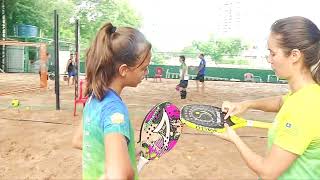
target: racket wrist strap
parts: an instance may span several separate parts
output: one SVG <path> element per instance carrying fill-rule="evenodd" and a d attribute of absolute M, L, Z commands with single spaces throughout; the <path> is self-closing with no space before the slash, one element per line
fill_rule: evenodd
<path fill-rule="evenodd" d="M 251 120 L 247 120 L 247 126 L 251 127 L 254 126 L 254 122 Z"/>
<path fill-rule="evenodd" d="M 137 165 L 137 169 L 138 173 L 140 172 L 144 165 L 148 163 L 149 160 L 141 156 L 140 157 Z"/>

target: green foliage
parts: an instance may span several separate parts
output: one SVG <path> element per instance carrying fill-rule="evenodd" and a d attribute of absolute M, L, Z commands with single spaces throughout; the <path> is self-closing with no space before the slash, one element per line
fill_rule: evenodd
<path fill-rule="evenodd" d="M 166 59 L 171 58 L 169 57 L 170 55 L 166 53 L 158 52 L 158 51 L 154 46 L 152 49 L 152 53 L 151 64 L 164 64 Z"/>
<path fill-rule="evenodd" d="M 164 64 L 166 58 L 164 54 L 158 53 L 153 53 L 152 55 L 151 64 Z"/>
<path fill-rule="evenodd" d="M 249 65 L 249 61 L 245 59 L 240 59 L 242 60 L 238 60 L 237 63 L 237 64 L 242 65 Z"/>
<path fill-rule="evenodd" d="M 5 0 L 8 35 L 13 35 L 13 27 L 17 24 L 28 24 L 36 26 L 40 28 L 44 37 L 53 38 L 53 11 L 57 10 L 59 17 L 59 29 L 60 39 L 74 42 L 75 34 L 75 24 L 74 26 L 75 19 L 79 19 L 81 24 L 80 29 L 81 38 L 80 41 L 82 49 L 87 49 L 97 30 L 106 22 L 111 22 L 116 26 L 128 26 L 137 28 L 141 26 L 141 19 L 130 5 L 127 0 L 49 0 Z"/>
<path fill-rule="evenodd" d="M 111 22 L 116 26 L 128 26 L 138 28 L 142 25 L 142 19 L 129 4 L 127 0 L 5 0 L 8 35 L 13 35 L 13 27 L 17 24 L 28 24 L 36 26 L 40 28 L 43 36 L 52 39 L 53 37 L 53 11 L 57 10 L 60 22 L 59 21 L 60 40 L 66 40 L 73 43 L 75 36 L 75 30 L 74 23 L 76 19 L 80 19 L 80 46 L 82 50 L 79 58 L 84 61 L 85 51 L 89 46 L 96 33 L 101 26 L 107 22 Z M 199 53 L 203 53 L 211 57 L 211 59 L 217 61 L 218 63 L 222 61 L 224 56 L 229 56 L 231 57 L 239 54 L 246 47 L 240 39 L 233 38 L 227 39 L 217 39 L 211 38 L 207 41 L 194 41 L 191 45 L 184 48 L 181 53 L 176 54 L 160 53 L 153 49 L 152 63 L 157 64 L 163 64 L 165 60 L 182 54 L 189 58 L 196 58 Z"/>
<path fill-rule="evenodd" d="M 249 65 L 249 61 L 246 59 L 244 59 L 240 57 L 231 56 L 233 57 L 225 56 L 219 61 L 219 63 L 224 64 L 232 64 L 245 65 Z"/>
<path fill-rule="evenodd" d="M 129 5 L 127 1 L 123 0 L 105 0 L 97 1 L 83 0 L 77 2 L 77 4 L 74 15 L 71 19 L 75 20 L 76 19 L 80 19 L 81 27 L 80 25 L 81 39 L 82 44 L 85 48 L 89 46 L 94 37 L 96 32 L 98 31 L 101 26 L 107 22 L 112 22 L 113 25 L 118 26 L 128 26 L 137 28 L 141 26 L 141 19 L 136 13 Z"/>
<path fill-rule="evenodd" d="M 5 1 L 6 12 L 7 24 L 7 34 L 10 35 L 14 35 L 14 25 L 19 24 L 28 24 L 40 27 L 47 26 L 46 22 L 43 22 L 44 15 L 45 16 L 43 11 L 34 11 L 37 9 L 41 9 L 41 1 L 37 0 L 11 0 L 9 1 Z"/>
<path fill-rule="evenodd" d="M 188 57 L 196 57 L 198 53 L 203 53 L 206 55 L 210 56 L 212 60 L 214 60 L 220 63 L 225 60 L 221 59 L 225 56 L 235 56 L 239 55 L 242 50 L 247 47 L 241 42 L 241 40 L 236 38 L 224 39 L 220 39 L 216 40 L 212 38 L 212 39 L 202 42 L 204 41 L 193 41 L 191 46 L 186 47 L 181 51 Z"/>
<path fill-rule="evenodd" d="M 199 55 L 200 51 L 194 46 L 187 46 L 189 47 L 185 47 L 182 51 L 181 54 L 185 55 L 186 58 L 196 58 L 197 56 L 198 53 Z"/>

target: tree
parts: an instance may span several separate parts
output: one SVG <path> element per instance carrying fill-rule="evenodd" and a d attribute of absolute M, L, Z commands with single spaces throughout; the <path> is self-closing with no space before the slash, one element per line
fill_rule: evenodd
<path fill-rule="evenodd" d="M 60 22 L 60 37 L 63 39 L 74 39 L 74 19 L 80 19 L 81 25 L 81 39 L 86 42 L 93 37 L 100 26 L 106 22 L 110 21 L 117 26 L 129 26 L 138 28 L 141 24 L 141 18 L 136 13 L 133 8 L 131 8 L 127 0 L 62 0 L 45 0 L 47 1 L 39 0 L 9 0 L 5 1 L 8 33 L 13 36 L 13 26 L 16 24 L 28 24 L 36 26 L 40 28 L 46 37 L 53 37 L 52 33 L 53 25 L 53 11 L 57 10 Z"/>
<path fill-rule="evenodd" d="M 182 54 L 185 55 L 186 58 L 195 58 L 197 55 L 198 54 L 200 53 L 199 49 L 196 49 L 198 48 L 192 45 L 190 46 L 188 46 L 184 48 L 183 47 Z"/>
<path fill-rule="evenodd" d="M 81 38 L 81 43 L 83 47 L 88 47 L 91 41 L 95 34 L 101 26 L 107 22 L 112 22 L 116 26 L 128 26 L 137 28 L 141 26 L 141 17 L 138 16 L 135 11 L 131 8 L 126 0 L 102 0 L 98 1 L 94 0 L 81 0 L 83 1 L 78 1 L 75 10 L 74 15 L 71 19 L 80 19 L 81 27 L 80 26 Z"/>
<path fill-rule="evenodd" d="M 223 56 L 237 56 L 242 51 L 245 46 L 243 46 L 241 40 L 236 38 L 224 39 L 219 39 L 215 40 L 214 38 L 209 39 L 211 40 L 205 41 L 193 41 L 191 46 L 189 46 L 185 47 L 182 51 L 186 56 L 190 54 L 190 57 L 195 57 L 197 54 L 202 53 L 211 57 L 211 59 L 217 61 L 217 62 L 221 61 Z"/>
<path fill-rule="evenodd" d="M 127 0 L 44 0 L 5 0 L 8 35 L 14 35 L 13 27 L 17 24 L 27 24 L 36 26 L 40 28 L 43 36 L 52 39 L 53 37 L 53 11 L 57 10 L 59 17 L 59 31 L 60 39 L 68 41 L 73 43 L 75 36 L 75 29 L 74 24 L 76 19 L 80 19 L 80 47 L 84 50 L 88 48 L 95 34 L 102 25 L 107 22 L 111 22 L 116 26 L 128 26 L 138 28 L 141 26 L 142 19 L 129 4 Z M 85 51 L 81 51 L 80 59 L 84 60 Z"/>
<path fill-rule="evenodd" d="M 232 39 L 227 39 L 224 41 L 226 48 L 226 52 L 225 52 L 226 54 L 231 56 L 235 56 L 239 55 L 239 54 L 243 49 L 241 40 L 236 38 L 230 38 Z"/>
<path fill-rule="evenodd" d="M 25 1 L 17 0 L 11 0 L 9 1 L 5 1 L 7 24 L 7 34 L 12 36 L 13 34 L 14 36 L 14 26 L 17 24 L 28 24 L 33 25 L 39 27 L 44 27 L 47 25 L 45 20 L 45 16 L 43 11 L 38 11 L 36 10 L 42 9 L 41 4 L 39 0 L 23 0 Z"/>

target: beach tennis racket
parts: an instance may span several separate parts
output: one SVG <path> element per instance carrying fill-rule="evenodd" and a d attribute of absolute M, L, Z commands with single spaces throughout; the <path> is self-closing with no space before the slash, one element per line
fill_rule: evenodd
<path fill-rule="evenodd" d="M 235 116 L 231 116 L 224 120 L 226 113 L 222 112 L 221 108 L 209 105 L 193 104 L 184 106 L 181 110 L 181 121 L 189 127 L 202 131 L 211 132 L 218 132 L 220 133 L 225 131 L 224 122 L 234 129 L 244 127 L 270 128 L 272 124 L 270 123 L 258 121 L 248 120 Z"/>
<path fill-rule="evenodd" d="M 140 131 L 140 135 L 138 143 L 140 144 L 141 148 L 141 152 L 139 160 L 137 167 L 139 173 L 142 168 L 148 161 L 156 159 L 160 157 L 164 154 L 171 150 L 176 144 L 180 136 L 183 124 L 180 119 L 180 110 L 176 106 L 169 102 L 165 102 L 158 104 L 151 109 L 145 117 L 142 123 Z"/>

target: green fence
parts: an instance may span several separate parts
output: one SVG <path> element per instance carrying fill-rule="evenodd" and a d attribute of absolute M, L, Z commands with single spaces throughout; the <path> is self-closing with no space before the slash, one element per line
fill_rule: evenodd
<path fill-rule="evenodd" d="M 206 76 L 212 77 L 216 77 L 217 79 L 221 78 L 221 79 L 225 78 L 230 79 L 239 79 L 240 81 L 244 81 L 244 74 L 247 73 L 251 73 L 257 76 L 261 77 L 261 78 L 263 82 L 267 82 L 268 80 L 268 75 L 275 75 L 273 71 L 272 70 L 252 69 L 234 68 L 214 67 L 207 67 L 206 70 Z M 149 72 L 148 77 L 154 77 L 156 67 L 161 67 L 163 70 L 163 78 L 165 78 L 167 72 L 172 73 L 179 73 L 179 66 L 158 65 L 150 65 L 149 68 Z M 190 75 L 196 75 L 196 68 L 191 67 L 190 66 L 188 71 Z M 80 62 L 80 72 L 83 73 L 85 72 L 85 64 L 84 62 Z"/>
<path fill-rule="evenodd" d="M 273 71 L 271 70 L 251 69 L 234 68 L 216 67 L 207 67 L 206 70 L 206 74 L 204 75 L 211 77 L 215 77 L 223 79 L 223 78 L 232 79 L 239 79 L 240 81 L 244 81 L 244 74 L 247 73 L 251 73 L 255 75 L 256 76 L 260 76 L 263 82 L 267 82 L 268 78 L 268 75 L 275 75 Z M 150 65 L 149 68 L 149 77 L 153 77 L 154 76 L 156 67 L 161 67 L 163 70 L 163 77 L 166 77 L 166 72 L 173 73 L 179 73 L 179 66 L 156 65 L 155 65 Z M 189 67 L 188 71 L 190 75 L 196 75 L 196 68 Z"/>
<path fill-rule="evenodd" d="M 80 61 L 80 70 L 79 68 L 80 72 L 81 73 L 85 73 L 85 62 Z"/>

